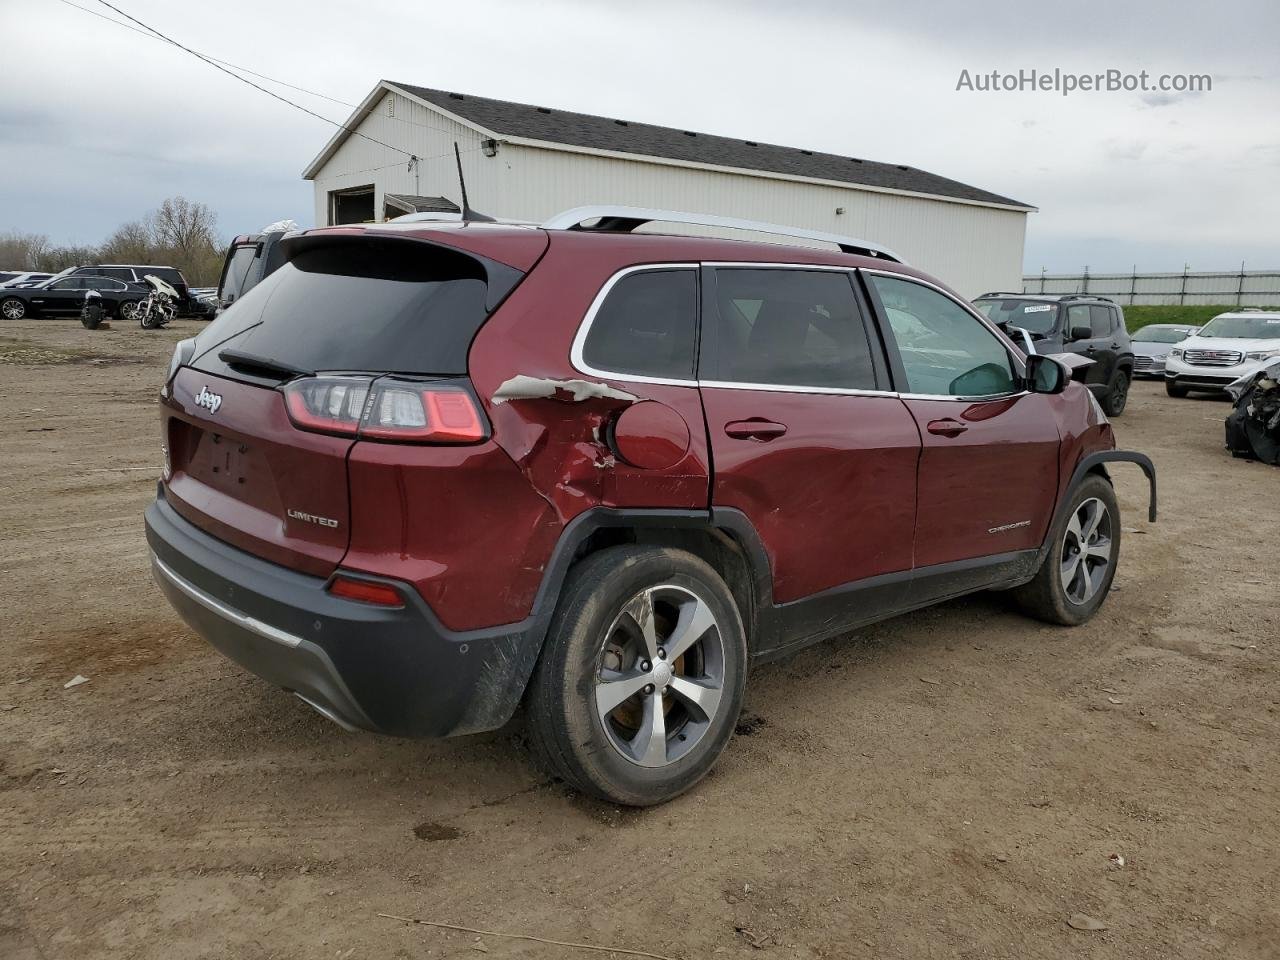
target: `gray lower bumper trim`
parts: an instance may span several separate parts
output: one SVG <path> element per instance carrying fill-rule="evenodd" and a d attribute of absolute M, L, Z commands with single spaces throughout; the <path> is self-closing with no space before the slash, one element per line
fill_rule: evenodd
<path fill-rule="evenodd" d="M 195 586 L 183 578 L 162 561 L 152 552 L 152 560 L 155 571 L 197 603 L 214 613 L 257 635 L 291 648 L 297 648 L 302 642 L 302 638 L 271 626 L 226 605 Z"/>

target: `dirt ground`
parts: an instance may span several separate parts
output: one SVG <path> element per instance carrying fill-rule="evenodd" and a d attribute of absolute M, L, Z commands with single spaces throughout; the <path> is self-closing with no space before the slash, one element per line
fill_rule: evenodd
<path fill-rule="evenodd" d="M 532 771 L 517 727 L 479 738 L 413 743 L 344 732 L 217 655 L 183 627 L 152 583 L 141 522 L 161 461 L 154 397 L 172 346 L 194 323 L 152 333 L 127 326 L 91 334 L 72 320 L 0 325 L 0 958 L 249 958 L 590 957 L 604 954 L 404 923 L 378 914 L 436 920 L 493 931 L 627 948 L 684 960 L 715 957 L 1280 957 L 1280 686 L 1276 543 L 1280 522 L 1280 470 L 1230 459 L 1222 447 L 1224 402 L 1168 399 L 1159 383 L 1139 383 L 1116 427 L 1121 445 L 1150 453 L 1160 470 L 1161 521 L 1146 524 L 1144 482 L 1136 469 L 1116 469 L 1125 529 L 1117 589 L 1091 624 L 1070 631 L 1023 620 L 994 596 L 978 596 L 888 622 L 753 673 L 742 725 L 715 772 L 687 797 L 641 813 L 589 802 Z M 1066 921 L 1078 912 L 1106 924 L 1106 930 L 1074 930 Z"/>

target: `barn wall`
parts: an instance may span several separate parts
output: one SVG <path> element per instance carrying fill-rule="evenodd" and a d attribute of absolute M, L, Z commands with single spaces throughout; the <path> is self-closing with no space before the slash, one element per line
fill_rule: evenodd
<path fill-rule="evenodd" d="M 479 147 L 482 136 L 409 99 L 395 95 L 394 118 L 386 115 L 385 101 L 357 128 L 373 137 L 400 145 L 424 158 L 416 185 L 402 155 L 356 137 L 349 137 L 316 178 L 316 223 L 327 223 L 329 190 L 376 183 L 376 209 L 381 210 L 384 192 L 459 197 L 451 144 L 456 139 L 461 147 L 471 206 L 493 216 L 540 221 L 571 206 L 606 203 L 678 209 L 773 222 L 859 237 L 888 246 L 913 265 L 926 270 L 970 297 L 991 289 L 1021 289 L 1026 216 L 1021 212 L 848 188 L 702 170 L 503 143 L 494 159 L 485 157 Z"/>

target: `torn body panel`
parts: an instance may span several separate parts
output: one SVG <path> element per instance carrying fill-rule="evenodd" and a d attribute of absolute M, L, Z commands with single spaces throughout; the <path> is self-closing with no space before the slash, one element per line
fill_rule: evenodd
<path fill-rule="evenodd" d="M 621 266 L 618 253 L 569 235 L 556 235 L 541 264 L 477 334 L 470 353 L 470 376 L 493 425 L 494 439 L 553 510 L 556 533 L 585 510 L 599 506 L 707 509 L 710 469 L 701 400 L 696 385 L 632 382 L 622 375 L 605 380 L 574 369 L 565 349 L 601 288 Z M 644 402 L 654 402 L 681 420 L 689 434 L 683 454 L 664 467 L 637 466 L 622 459 L 612 441 L 612 429 L 625 411 Z"/>

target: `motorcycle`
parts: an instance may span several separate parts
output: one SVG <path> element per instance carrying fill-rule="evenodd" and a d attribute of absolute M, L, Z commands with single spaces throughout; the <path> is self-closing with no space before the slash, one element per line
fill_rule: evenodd
<path fill-rule="evenodd" d="M 103 298 L 98 291 L 91 290 L 86 292 L 80 318 L 83 326 L 87 329 L 94 330 L 98 328 L 102 322 L 108 318 L 108 313 L 103 303 Z"/>
<path fill-rule="evenodd" d="M 157 329 L 166 325 L 176 317 L 179 295 L 175 288 L 156 276 L 146 275 L 143 279 L 151 289 L 151 293 L 137 304 L 136 315 L 143 329 Z"/>

